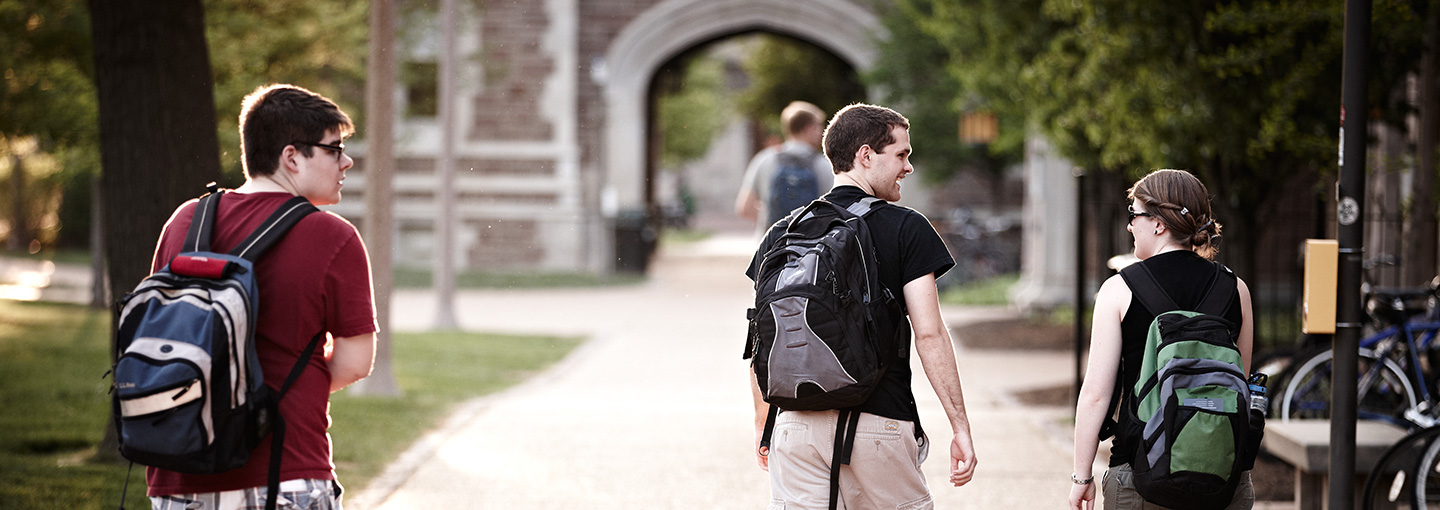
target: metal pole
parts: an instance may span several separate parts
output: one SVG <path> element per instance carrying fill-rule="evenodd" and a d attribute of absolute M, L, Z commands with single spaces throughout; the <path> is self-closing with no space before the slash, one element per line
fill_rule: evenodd
<path fill-rule="evenodd" d="M 1333 353 L 1330 454 L 1329 508 L 1337 510 L 1353 508 L 1355 499 L 1353 479 L 1349 474 L 1355 472 L 1356 405 L 1358 378 L 1358 343 L 1361 331 L 1361 265 L 1363 254 L 1364 175 L 1367 158 L 1367 70 L 1366 53 L 1370 36 L 1371 0 L 1347 0 L 1345 7 L 1342 91 L 1340 169 L 1337 197 L 1338 240 L 1340 256 L 1338 275 L 1336 333 L 1332 341 Z"/>
<path fill-rule="evenodd" d="M 1073 332 L 1074 354 L 1074 382 L 1072 388 L 1073 403 L 1078 404 L 1079 393 L 1083 380 L 1083 362 L 1085 343 L 1085 315 L 1086 303 L 1085 290 L 1087 265 L 1084 233 L 1087 223 L 1086 210 L 1085 169 L 1077 167 L 1072 171 L 1076 178 L 1077 194 L 1077 202 L 1076 211 L 1077 225 L 1074 230 L 1076 238 L 1076 279 L 1074 297 Z"/>
<path fill-rule="evenodd" d="M 439 102 L 438 120 L 440 124 L 441 146 L 436 168 L 437 174 L 436 197 L 439 210 L 435 221 L 434 286 L 437 297 L 435 328 L 439 330 L 457 330 L 454 298 L 455 290 L 453 261 L 455 201 L 454 181 L 455 165 L 454 151 L 456 130 L 455 114 L 456 38 L 457 13 L 455 0 L 441 0 L 442 43 L 439 70 Z"/>

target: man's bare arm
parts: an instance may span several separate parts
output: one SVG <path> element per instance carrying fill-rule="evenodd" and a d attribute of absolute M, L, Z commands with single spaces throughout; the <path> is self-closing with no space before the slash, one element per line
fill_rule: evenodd
<path fill-rule="evenodd" d="M 335 392 L 368 376 L 373 368 L 376 350 L 376 333 L 370 333 L 362 335 L 334 339 L 334 347 L 328 362 L 332 378 L 330 392 Z"/>
<path fill-rule="evenodd" d="M 933 273 L 915 279 L 904 286 L 903 293 L 914 333 L 915 347 L 925 373 L 944 409 L 952 427 L 953 435 L 950 446 L 951 464 L 951 483 L 958 487 L 967 483 L 973 478 L 976 460 L 954 349 L 948 330 L 940 313 L 935 279 Z"/>

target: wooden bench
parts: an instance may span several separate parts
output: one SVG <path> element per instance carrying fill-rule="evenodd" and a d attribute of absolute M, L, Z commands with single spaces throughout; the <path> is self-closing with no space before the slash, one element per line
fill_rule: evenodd
<path fill-rule="evenodd" d="M 1329 507 L 1328 482 L 1330 455 L 1329 449 L 1330 431 L 1330 420 L 1302 420 L 1286 422 L 1273 419 L 1267 421 L 1262 448 L 1296 468 L 1295 485 L 1295 501 L 1297 510 L 1323 510 Z M 1365 420 L 1357 423 L 1356 432 L 1355 471 L 1354 475 L 1357 503 L 1370 470 L 1388 448 L 1406 436 L 1405 429 L 1386 423 Z"/>

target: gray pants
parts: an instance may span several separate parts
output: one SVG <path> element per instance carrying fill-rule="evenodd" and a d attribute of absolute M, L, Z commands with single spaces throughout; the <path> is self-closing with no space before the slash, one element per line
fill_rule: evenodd
<path fill-rule="evenodd" d="M 1106 510 L 1166 510 L 1166 508 L 1145 501 L 1135 489 L 1131 464 L 1126 464 L 1106 470 L 1102 484 L 1104 502 L 1102 508 Z M 1242 473 L 1234 498 L 1224 510 L 1250 510 L 1254 503 L 1254 491 L 1249 471 Z"/>

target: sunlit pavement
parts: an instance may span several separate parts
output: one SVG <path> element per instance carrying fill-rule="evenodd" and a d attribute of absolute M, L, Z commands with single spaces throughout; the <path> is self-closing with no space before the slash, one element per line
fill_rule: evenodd
<path fill-rule="evenodd" d="M 349 509 L 518 508 L 762 508 L 768 503 L 768 481 L 755 463 L 747 366 L 741 359 L 750 286 L 743 274 L 752 247 L 750 238 L 734 234 L 667 249 L 653 263 L 650 280 L 634 286 L 589 289 L 461 291 L 456 301 L 462 329 L 589 336 L 590 340 L 549 372 L 512 390 L 465 405 L 445 425 L 415 446 L 370 486 L 346 496 Z M 1068 353 L 1041 351 L 960 351 L 960 366 L 980 461 L 975 480 L 961 489 L 946 486 L 949 428 L 939 404 L 917 366 L 916 393 L 925 427 L 934 443 L 925 468 L 938 508 L 1003 508 L 1009 510 L 1063 507 L 1071 482 L 1068 409 L 1024 407 L 1009 396 L 1013 391 L 1062 385 L 1073 377 Z M 428 291 L 401 291 L 395 297 L 393 316 L 396 330 L 424 330 L 433 320 L 434 296 Z M 945 312 L 950 324 L 1010 314 L 1002 309 L 949 308 Z"/>
<path fill-rule="evenodd" d="M 583 336 L 590 339 L 556 366 L 516 388 L 463 404 L 442 427 L 430 432 L 367 487 L 350 487 L 345 500 L 349 510 L 479 509 L 759 509 L 769 502 L 769 482 L 755 464 L 746 363 L 741 360 L 745 310 L 753 294 L 743 272 L 754 243 L 748 235 L 719 235 L 704 241 L 671 246 L 658 255 L 644 284 L 565 290 L 464 290 L 455 295 L 459 326 L 467 330 Z M 980 463 L 972 484 L 958 488 L 947 486 L 949 425 L 916 361 L 914 383 L 923 423 L 933 442 L 925 467 L 938 509 L 1057 509 L 1064 506 L 1070 485 L 1070 409 L 1022 405 L 1011 394 L 1063 385 L 1074 376 L 1069 353 L 965 349 L 958 338 L 959 363 Z M 0 291 L 7 300 L 89 301 L 89 268 L 0 257 Z M 395 330 L 427 330 L 435 319 L 435 298 L 430 290 L 397 290 L 391 314 Z M 950 326 L 1013 316 L 1003 308 L 947 307 L 943 311 Z M 1294 504 L 1265 501 L 1256 509 L 1280 509 Z"/>
<path fill-rule="evenodd" d="M 88 267 L 65 265 L 58 265 L 49 261 L 4 257 L 0 257 L 0 299 L 24 301 L 46 301 L 82 304 L 89 303 L 92 291 L 90 287 L 92 279 Z"/>
<path fill-rule="evenodd" d="M 458 323 L 466 330 L 584 336 L 590 340 L 550 370 L 511 390 L 464 404 L 443 424 L 409 449 L 367 487 L 350 487 L 345 504 L 350 510 L 459 509 L 763 508 L 768 500 L 768 482 L 754 462 L 747 366 L 740 358 L 751 289 L 743 274 L 754 240 L 737 233 L 669 247 L 655 258 L 647 282 L 628 286 L 575 289 L 462 290 L 457 295 Z M 915 394 L 933 447 L 924 467 L 938 508 L 1063 509 L 1070 485 L 1070 409 L 1025 406 L 1010 395 L 1027 390 L 1060 386 L 1073 379 L 1072 356 L 1060 351 L 1006 351 L 965 349 L 959 337 L 959 362 L 980 463 L 975 479 L 962 489 L 946 486 L 949 429 L 943 412 L 916 361 Z M 88 303 L 91 281 L 88 267 L 0 257 L 0 298 Z M 402 290 L 395 294 L 392 316 L 395 330 L 423 331 L 434 323 L 434 297 L 430 290 Z M 946 307 L 943 311 L 949 325 L 1014 316 L 1003 308 Z M 1263 502 L 1255 508 L 1290 508 L 1294 503 Z"/>
<path fill-rule="evenodd" d="M 732 234 L 666 248 L 656 257 L 646 283 L 606 288 L 460 291 L 457 296 L 458 323 L 466 330 L 580 336 L 590 339 L 554 368 L 509 391 L 463 404 L 444 424 L 409 449 L 368 487 L 352 487 L 345 499 L 350 510 L 505 508 L 542 509 L 577 508 L 763 508 L 768 500 L 768 481 L 754 463 L 747 367 L 740 357 L 751 288 L 743 273 L 755 241 L 748 235 Z M 1011 394 L 1066 384 L 1073 378 L 1072 357 L 1067 352 L 972 350 L 957 337 L 960 368 L 980 461 L 975 480 L 961 489 L 946 486 L 949 426 L 916 361 L 915 393 L 933 449 L 924 465 L 938 508 L 1063 509 L 1070 486 L 1070 409 L 1022 405 Z M 91 279 L 89 267 L 0 257 L 0 299 L 88 303 Z M 430 290 L 402 290 L 395 295 L 392 316 L 395 330 L 424 331 L 434 322 L 434 297 Z M 1012 317 L 1004 308 L 946 307 L 943 311 L 949 325 Z M 1293 508 L 1293 502 L 1259 502 L 1256 509 Z M 1103 474 L 1103 456 L 1093 470 Z"/>

